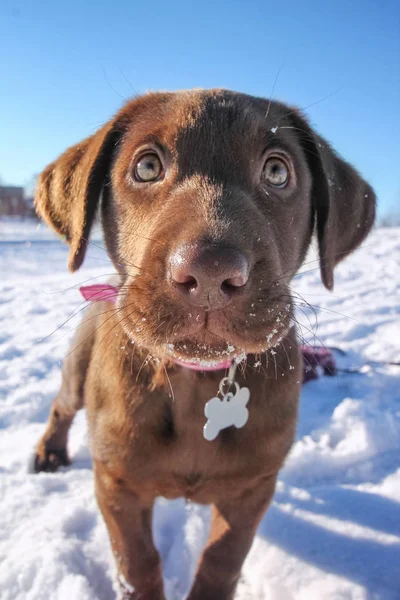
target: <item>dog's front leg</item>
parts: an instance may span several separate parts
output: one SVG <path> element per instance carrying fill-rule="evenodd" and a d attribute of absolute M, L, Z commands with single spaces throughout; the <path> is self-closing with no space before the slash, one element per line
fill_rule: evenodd
<path fill-rule="evenodd" d="M 247 489 L 245 493 L 232 500 L 227 499 L 219 501 L 213 506 L 213 515 L 210 536 L 201 558 L 196 577 L 191 591 L 187 600 L 233 600 L 243 563 L 250 548 L 258 525 L 273 496 L 276 482 L 276 474 L 251 489 Z"/>
<path fill-rule="evenodd" d="M 124 482 L 110 475 L 98 462 L 95 466 L 95 480 L 97 500 L 107 526 L 114 555 L 117 565 L 123 600 L 165 600 L 160 557 L 154 545 L 152 537 L 152 516 L 153 502 L 144 500 L 137 494 L 127 488 Z"/>

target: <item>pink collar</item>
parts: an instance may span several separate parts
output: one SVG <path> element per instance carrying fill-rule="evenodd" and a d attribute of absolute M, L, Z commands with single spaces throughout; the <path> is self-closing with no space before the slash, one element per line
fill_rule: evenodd
<path fill-rule="evenodd" d="M 103 301 L 108 301 L 115 304 L 119 292 L 118 288 L 109 284 L 95 284 L 87 286 L 81 286 L 79 290 L 81 294 L 86 301 L 94 302 Z"/>
<path fill-rule="evenodd" d="M 85 300 L 91 302 L 108 301 L 115 304 L 118 296 L 119 291 L 118 287 L 107 284 L 94 284 L 87 286 L 82 286 L 78 289 Z M 216 371 L 229 369 L 232 363 L 231 358 L 217 363 L 213 361 L 204 361 L 200 364 L 194 362 L 186 361 L 179 359 L 173 359 L 176 364 L 182 367 L 198 371 Z"/>

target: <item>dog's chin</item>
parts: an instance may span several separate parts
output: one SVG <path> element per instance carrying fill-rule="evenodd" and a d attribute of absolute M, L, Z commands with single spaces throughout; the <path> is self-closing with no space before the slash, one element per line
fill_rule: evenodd
<path fill-rule="evenodd" d="M 290 324 L 283 326 L 278 329 L 270 330 L 264 335 L 257 337 L 251 341 L 249 339 L 243 340 L 234 335 L 225 337 L 206 331 L 202 332 L 201 336 L 192 336 L 183 337 L 173 342 L 167 341 L 159 345 L 157 349 L 157 355 L 162 356 L 180 361 L 189 362 L 196 365 L 206 364 L 211 367 L 229 360 L 235 360 L 238 362 L 244 360 L 247 355 L 252 354 L 259 355 L 278 345 L 286 336 L 289 330 Z"/>
<path fill-rule="evenodd" d="M 228 340 L 219 337 L 216 335 L 207 332 L 200 338 L 187 337 L 173 343 L 166 343 L 161 346 L 160 350 L 164 355 L 173 359 L 198 364 L 206 363 L 212 366 L 231 359 L 241 360 L 246 356 L 247 352 L 243 347 L 233 344 Z"/>
<path fill-rule="evenodd" d="M 250 327 L 246 320 L 241 328 L 239 319 L 233 324 L 222 315 L 212 315 L 207 319 L 183 319 L 171 329 L 168 323 L 162 328 L 151 326 L 153 321 L 150 316 L 142 319 L 137 327 L 137 319 L 132 323 L 131 319 L 124 320 L 124 327 L 130 338 L 140 347 L 147 350 L 154 358 L 163 359 L 168 359 L 200 365 L 206 363 L 211 367 L 235 359 L 239 362 L 249 355 L 260 355 L 279 344 L 286 336 L 290 328 L 291 316 L 289 310 L 281 311 L 269 322 Z"/>

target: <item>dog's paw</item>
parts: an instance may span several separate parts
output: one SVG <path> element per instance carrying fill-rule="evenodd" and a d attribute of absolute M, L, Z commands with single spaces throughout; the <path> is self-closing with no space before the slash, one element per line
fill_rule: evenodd
<path fill-rule="evenodd" d="M 33 464 L 33 473 L 46 472 L 53 472 L 57 471 L 59 467 L 65 466 L 69 466 L 71 463 L 68 457 L 67 450 L 65 449 L 60 449 L 56 450 L 46 450 L 42 453 L 43 452 L 37 452 L 34 457 Z"/>

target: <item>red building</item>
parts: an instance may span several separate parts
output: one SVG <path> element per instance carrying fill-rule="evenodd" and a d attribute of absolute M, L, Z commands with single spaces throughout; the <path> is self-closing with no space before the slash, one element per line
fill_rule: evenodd
<path fill-rule="evenodd" d="M 0 216 L 9 215 L 21 216 L 22 217 L 27 215 L 30 211 L 24 199 L 24 188 L 15 186 L 0 186 Z"/>

